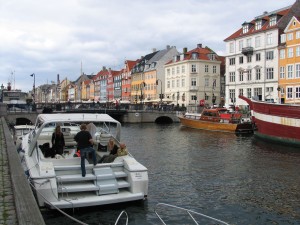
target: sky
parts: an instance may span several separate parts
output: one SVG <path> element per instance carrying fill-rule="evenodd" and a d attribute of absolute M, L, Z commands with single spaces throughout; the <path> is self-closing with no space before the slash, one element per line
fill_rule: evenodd
<path fill-rule="evenodd" d="M 185 46 L 190 50 L 201 44 L 209 47 L 219 54 L 225 56 L 225 39 L 240 28 L 243 22 L 248 22 L 266 11 L 270 12 L 293 4 L 297 0 L 251 0 L 247 1 L 239 0 L 150 0 L 59 0 L 0 0 L 0 84 L 7 86 L 8 81 L 12 83 L 12 88 L 24 91 L 32 90 L 34 78 L 29 75 L 34 73 L 36 86 L 56 81 L 58 73 L 61 80 L 66 79 L 73 81 L 80 77 L 81 71 L 87 74 L 97 74 L 103 66 L 116 70 L 123 68 L 125 60 L 135 60 L 152 52 L 153 48 L 160 50 L 165 49 L 167 45 L 175 46 L 180 53 Z"/>

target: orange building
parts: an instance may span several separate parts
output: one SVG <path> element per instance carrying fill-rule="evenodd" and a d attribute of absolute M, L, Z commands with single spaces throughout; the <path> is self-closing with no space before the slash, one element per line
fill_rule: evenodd
<path fill-rule="evenodd" d="M 281 103 L 293 103 L 300 104 L 300 17 L 295 17 L 294 15 L 291 19 L 284 31 L 284 32 L 281 36 L 281 44 L 279 47 L 279 84 L 278 93 L 280 100 L 281 98 Z"/>

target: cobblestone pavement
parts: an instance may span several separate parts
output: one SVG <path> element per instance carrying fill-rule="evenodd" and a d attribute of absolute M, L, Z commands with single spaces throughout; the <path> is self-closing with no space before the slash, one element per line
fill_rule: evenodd
<path fill-rule="evenodd" d="M 9 168 L 7 153 L 5 138 L 4 136 L 2 123 L 0 119 L 0 224 L 3 225 L 18 225 L 17 217 L 15 209 L 15 205 L 12 186 Z"/>

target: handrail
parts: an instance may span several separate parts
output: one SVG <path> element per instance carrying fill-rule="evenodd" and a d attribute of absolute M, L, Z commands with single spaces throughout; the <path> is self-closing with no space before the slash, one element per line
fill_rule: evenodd
<path fill-rule="evenodd" d="M 115 223 L 115 225 L 117 225 L 122 215 L 125 214 L 126 218 L 126 225 L 128 225 L 128 215 L 126 211 L 124 209 L 119 215 Z"/>
<path fill-rule="evenodd" d="M 158 207 L 160 206 L 164 206 L 173 208 L 181 210 L 186 212 L 194 222 L 197 225 L 198 225 L 198 223 L 192 215 L 192 213 L 203 217 L 214 221 L 225 225 L 229 225 L 229 224 L 225 222 L 215 218 L 208 216 L 204 214 L 200 213 L 190 210 L 180 207 L 164 203 L 158 203 L 156 206 L 154 211 L 156 215 L 164 225 L 166 225 L 166 224 L 162 218 L 159 215 L 157 211 Z"/>

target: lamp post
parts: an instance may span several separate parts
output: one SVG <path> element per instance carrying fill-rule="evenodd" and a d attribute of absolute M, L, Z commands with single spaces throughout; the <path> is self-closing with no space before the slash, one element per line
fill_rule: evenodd
<path fill-rule="evenodd" d="M 162 98 L 163 100 L 162 91 L 162 81 L 159 79 L 156 80 L 156 85 L 158 85 L 158 81 L 160 81 L 161 85 L 161 90 L 160 95 L 161 105 L 162 103 Z"/>
<path fill-rule="evenodd" d="M 36 95 L 35 97 L 35 73 L 31 74 L 30 76 L 34 78 L 33 87 L 33 93 L 34 91 L 33 98 L 34 96 L 33 100 L 35 104 Z"/>
<path fill-rule="evenodd" d="M 179 90 L 177 93 L 177 105 L 178 107 L 179 94 Z"/>

